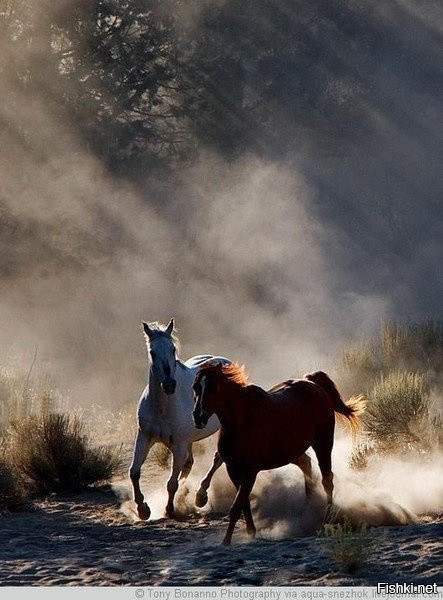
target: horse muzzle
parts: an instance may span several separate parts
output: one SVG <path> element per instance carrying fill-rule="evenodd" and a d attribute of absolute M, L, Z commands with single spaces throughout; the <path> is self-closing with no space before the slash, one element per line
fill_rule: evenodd
<path fill-rule="evenodd" d="M 198 429 L 202 429 L 207 425 L 208 419 L 203 413 L 197 414 L 194 410 L 193 416 L 195 427 Z"/>
<path fill-rule="evenodd" d="M 176 387 L 176 382 L 175 380 L 171 378 L 172 379 L 166 379 L 161 385 L 162 389 L 166 395 L 170 395 L 174 394 Z"/>

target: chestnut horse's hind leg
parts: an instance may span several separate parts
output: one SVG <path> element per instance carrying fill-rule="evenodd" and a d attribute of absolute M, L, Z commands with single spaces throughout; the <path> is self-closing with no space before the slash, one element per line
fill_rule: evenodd
<path fill-rule="evenodd" d="M 217 470 L 223 463 L 218 451 L 214 453 L 213 463 L 209 471 L 205 477 L 202 481 L 199 489 L 196 494 L 195 503 L 197 507 L 201 508 L 206 505 L 208 500 L 208 496 L 207 491 L 210 485 L 212 478 L 214 474 Z"/>
<path fill-rule="evenodd" d="M 149 519 L 150 515 L 150 508 L 144 501 L 144 497 L 141 491 L 139 483 L 141 467 L 143 464 L 153 443 L 152 439 L 144 432 L 140 429 L 139 429 L 135 444 L 133 458 L 129 473 L 133 487 L 134 495 L 134 500 L 137 505 L 137 510 L 139 518 L 143 520 Z"/>
<path fill-rule="evenodd" d="M 315 444 L 313 447 L 317 457 L 322 477 L 322 484 L 327 496 L 328 507 L 327 508 L 327 518 L 331 514 L 333 499 L 333 475 L 331 467 L 331 457 L 333 438 L 329 443 Z"/>
<path fill-rule="evenodd" d="M 243 506 L 243 511 L 245 519 L 247 532 L 250 537 L 255 538 L 256 534 L 256 528 L 253 520 L 250 503 L 249 495 Z"/>
<path fill-rule="evenodd" d="M 302 471 L 304 475 L 305 482 L 305 486 L 306 500 L 311 496 L 314 489 L 314 482 L 312 476 L 312 463 L 311 459 L 308 454 L 304 453 L 299 457 L 295 463 Z"/>
<path fill-rule="evenodd" d="M 323 476 L 322 480 L 322 484 L 326 493 L 329 505 L 332 505 L 333 501 L 333 491 L 334 487 L 333 482 L 333 474 L 331 470 L 330 472 Z"/>

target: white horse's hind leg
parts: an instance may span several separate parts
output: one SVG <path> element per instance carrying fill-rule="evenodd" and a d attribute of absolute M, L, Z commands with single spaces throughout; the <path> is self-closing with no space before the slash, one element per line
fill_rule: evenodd
<path fill-rule="evenodd" d="M 181 445 L 170 448 L 173 455 L 172 468 L 170 477 L 167 483 L 168 501 L 165 512 L 167 517 L 171 518 L 175 518 L 174 499 L 179 484 L 178 481 L 180 473 L 183 471 L 188 455 L 188 446 Z"/>
<path fill-rule="evenodd" d="M 182 472 L 181 470 L 180 479 L 186 479 L 188 476 L 191 470 L 194 463 L 192 444 L 193 443 L 190 443 L 188 449 L 188 455 L 184 466 Z"/>
<path fill-rule="evenodd" d="M 139 483 L 141 467 L 146 459 L 153 442 L 146 433 L 139 429 L 135 444 L 133 458 L 129 473 L 133 487 L 134 495 L 134 500 L 137 505 L 137 510 L 139 518 L 143 520 L 149 519 L 150 515 L 150 508 L 144 501 L 144 497 L 141 491 Z"/>
<path fill-rule="evenodd" d="M 210 469 L 205 477 L 202 481 L 199 489 L 196 494 L 195 502 L 197 507 L 201 508 L 205 506 L 208 500 L 208 496 L 207 491 L 210 485 L 213 476 L 218 469 L 223 463 L 218 451 L 214 453 L 213 463 Z"/>

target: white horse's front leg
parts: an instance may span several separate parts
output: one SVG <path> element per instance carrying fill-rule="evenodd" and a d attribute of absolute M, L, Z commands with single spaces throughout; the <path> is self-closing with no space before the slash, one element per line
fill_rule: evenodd
<path fill-rule="evenodd" d="M 143 520 L 149 519 L 151 511 L 148 505 L 144 501 L 144 497 L 141 491 L 139 483 L 141 467 L 143 464 L 153 443 L 153 441 L 146 433 L 139 429 L 135 444 L 133 458 L 129 473 L 133 487 L 134 495 L 134 500 L 137 505 L 137 510 L 139 518 Z"/>
<path fill-rule="evenodd" d="M 207 504 L 208 500 L 208 496 L 207 491 L 210 485 L 213 476 L 217 470 L 223 463 L 223 462 L 217 450 L 214 455 L 213 462 L 211 468 L 205 477 L 202 481 L 199 489 L 196 494 L 195 502 L 197 507 L 202 508 Z"/>
<path fill-rule="evenodd" d="M 171 450 L 173 457 L 171 473 L 170 477 L 167 483 L 168 501 L 165 512 L 166 516 L 170 518 L 175 518 L 174 499 L 179 484 L 178 481 L 180 472 L 183 470 L 188 456 L 188 445 L 179 445 L 181 446 L 172 447 Z"/>

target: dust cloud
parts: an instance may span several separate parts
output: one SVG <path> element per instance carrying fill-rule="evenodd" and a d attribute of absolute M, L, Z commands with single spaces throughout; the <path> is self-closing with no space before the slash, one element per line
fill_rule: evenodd
<path fill-rule="evenodd" d="M 443 486 L 440 475 L 443 465 L 441 453 L 426 457 L 384 457 L 371 463 L 363 472 L 350 469 L 348 462 L 352 449 L 351 440 L 339 434 L 333 450 L 334 492 L 334 518 L 338 520 L 346 518 L 356 527 L 366 524 L 371 527 L 403 525 L 419 522 L 422 517 L 431 518 L 440 514 L 443 506 Z M 312 458 L 316 488 L 310 500 L 306 502 L 303 473 L 296 466 L 290 465 L 275 470 L 260 472 L 251 495 L 251 504 L 259 536 L 273 539 L 310 536 L 322 533 L 326 509 L 326 498 L 321 486 L 321 477 L 314 454 L 308 451 Z M 195 495 L 201 481 L 209 468 L 215 445 L 213 438 L 200 444 L 203 454 L 199 455 L 187 480 L 182 481 L 175 500 L 179 519 L 195 513 L 204 516 L 214 514 L 227 515 L 236 492 L 223 465 L 215 475 L 210 488 L 208 505 L 202 509 L 197 509 L 194 503 Z M 142 488 L 152 512 L 152 520 L 162 519 L 167 499 L 166 484 L 168 472 L 157 468 L 146 473 Z M 121 510 L 130 519 L 134 521 L 138 519 L 131 497 L 130 486 L 126 481 L 113 486 L 122 501 Z M 242 522 L 239 531 L 244 534 Z"/>
<path fill-rule="evenodd" d="M 346 290 L 334 291 L 340 272 L 324 249 L 330 235 L 309 211 L 309 188 L 302 177 L 282 166 L 249 156 L 231 165 L 210 155 L 184 174 L 180 193 L 176 189 L 166 215 L 127 182 L 113 180 L 98 161 L 79 146 L 76 140 L 44 114 L 44 107 L 37 105 L 31 117 L 39 127 L 25 148 L 15 140 L 7 140 L 8 153 L 2 159 L 0 176 L 4 186 L 1 208 L 3 237 L 1 267 L 0 323 L 3 355 L 18 356 L 27 368 L 37 347 L 38 359 L 75 401 L 103 403 L 119 406 L 136 397 L 145 380 L 145 353 L 139 326 L 141 320 L 165 320 L 175 315 L 185 356 L 213 351 L 245 362 L 264 386 L 332 359 L 342 339 L 357 330 L 369 332 L 386 311 L 389 301 L 382 296 L 362 296 Z"/>
<path fill-rule="evenodd" d="M 42 46 L 47 45 L 45 11 L 36 11 L 36 37 L 24 56 L 14 55 L 14 46 L 0 41 L 1 62 L 0 81 L 5 96 L 0 108 L 0 121 L 9 125 L 2 129 L 0 219 L 0 327 L 2 362 L 13 360 L 27 370 L 37 349 L 37 362 L 74 403 L 96 403 L 118 408 L 136 399 L 146 380 L 146 357 L 139 323 L 142 319 L 166 321 L 174 314 L 181 339 L 183 358 L 206 352 L 225 355 L 246 364 L 254 381 L 265 386 L 319 367 L 330 368 L 343 342 L 371 334 L 386 315 L 396 315 L 408 310 L 411 317 L 423 311 L 422 300 L 432 301 L 432 285 L 426 299 L 421 292 L 439 259 L 433 229 L 424 245 L 417 237 L 416 251 L 406 255 L 386 246 L 396 226 L 396 241 L 416 239 L 403 220 L 418 221 L 420 210 L 412 205 L 411 190 L 402 198 L 408 180 L 392 166 L 392 161 L 403 162 L 398 146 L 405 147 L 397 122 L 392 130 L 385 114 L 383 132 L 347 149 L 339 162 L 326 153 L 316 160 L 308 133 L 288 128 L 292 148 L 286 157 L 246 154 L 229 161 L 210 149 L 201 149 L 198 161 L 161 181 L 147 175 L 144 184 L 113 176 L 52 106 L 55 82 L 45 79 L 45 65 L 38 63 Z M 409 32 L 415 17 L 418 49 L 429 14 L 412 1 L 398 4 L 404 15 L 403 30 Z M 13 65 L 27 60 L 40 75 L 34 95 L 17 86 Z M 392 24 L 394 9 L 386 10 L 377 2 L 374 9 L 380 28 Z M 394 183 L 402 178 L 402 187 L 385 191 L 391 196 L 385 206 L 381 193 L 389 169 Z M 410 158 L 432 170 L 432 160 L 419 161 L 418 136 L 411 134 Z M 390 73 L 380 70 L 374 92 L 376 100 Z M 356 188 L 366 160 L 365 194 Z M 403 106 L 404 89 L 388 91 Z M 427 115 L 417 112 L 429 124 L 434 113 L 430 108 Z M 374 144 L 382 144 L 376 160 L 368 160 L 375 152 Z M 427 199 L 435 196 L 435 176 Z M 374 116 L 374 106 L 366 106 L 367 113 Z M 422 157 L 432 151 L 424 144 Z M 381 168 L 382 182 L 373 174 Z M 189 20 L 199 22 L 191 10 Z M 411 94 L 410 104 L 420 100 Z M 301 155 L 298 148 L 311 149 Z M 382 162 L 392 150 L 390 161 Z"/>
<path fill-rule="evenodd" d="M 116 177 L 48 106 L 52 83 L 33 97 L 14 87 L 12 49 L 0 41 L 0 84 L 4 97 L 0 106 L 2 144 L 0 150 L 0 360 L 29 367 L 37 349 L 37 361 L 74 405 L 95 403 L 118 409 L 136 400 L 146 381 L 147 364 L 140 322 L 176 318 L 184 359 L 196 353 L 217 353 L 246 364 L 252 380 L 262 386 L 321 367 L 328 371 L 344 341 L 371 334 L 385 316 L 407 313 L 412 317 L 436 306 L 434 276 L 439 261 L 438 228 L 434 210 L 438 180 L 434 154 L 436 101 L 428 90 L 429 111 L 420 110 L 424 102 L 413 81 L 399 83 L 401 72 L 389 79 L 392 56 L 382 58 L 374 86 L 374 103 L 364 108 L 377 127 L 377 135 L 341 149 L 337 156 L 316 156 L 308 134 L 291 128 L 292 149 L 285 158 L 248 154 L 229 161 L 207 148 L 195 163 L 162 183 L 147 175 L 144 185 Z M 354 518 L 372 523 L 405 522 L 440 505 L 442 491 L 436 476 L 440 458 L 426 464 L 386 460 L 361 474 L 348 472 L 344 456 L 350 448 L 338 441 L 335 460 L 337 504 Z M 313 531 L 319 524 L 322 502 L 310 517 L 303 504 L 303 481 L 295 466 L 260 476 L 256 487 L 258 524 L 271 535 Z M 414 2 L 393 3 L 405 12 L 405 31 L 416 31 L 420 51 L 425 27 L 435 30 L 437 21 Z M 213 510 L 225 510 L 232 490 L 227 493 L 226 475 L 219 473 L 214 481 Z M 376 2 L 379 21 L 393 25 L 391 12 Z M 190 491 L 182 506 L 188 506 L 200 472 L 196 471 L 187 484 Z M 154 516 L 159 516 L 163 499 L 153 498 Z M 415 114 L 414 129 L 405 126 L 412 110 Z M 411 167 L 414 163 L 423 167 L 421 174 Z M 382 89 L 386 105 L 379 102 Z M 298 147 L 310 150 L 301 156 Z"/>

